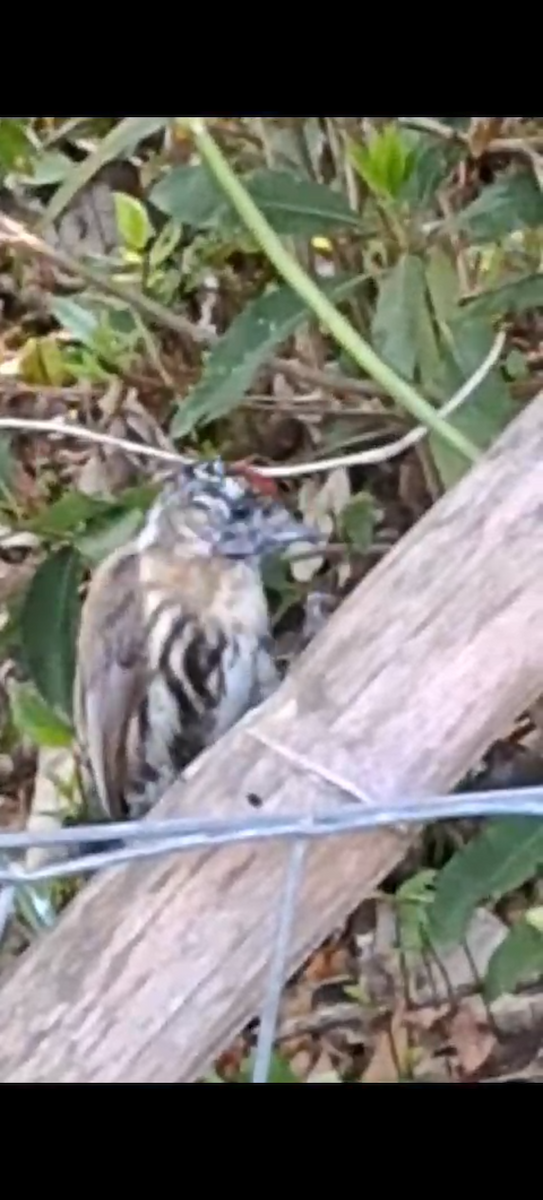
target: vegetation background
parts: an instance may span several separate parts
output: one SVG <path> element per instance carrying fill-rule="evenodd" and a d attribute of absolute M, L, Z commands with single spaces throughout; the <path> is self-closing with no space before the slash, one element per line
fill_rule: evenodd
<path fill-rule="evenodd" d="M 542 389 L 543 122 L 538 117 L 52 118 L 0 118 L 0 655 L 0 818 L 4 826 L 76 820 L 82 809 L 72 751 L 71 693 L 78 614 L 88 574 L 101 559 L 137 531 L 171 456 L 216 454 L 266 470 L 329 540 L 328 552 L 273 563 L 265 575 L 280 658 L 288 665 L 310 618 L 316 626 Z M 394 878 L 314 957 L 286 990 L 272 1082 L 367 1082 L 392 1079 L 505 1077 L 490 1007 L 500 998 L 516 1015 L 518 1032 L 537 1007 L 543 962 L 542 824 L 513 818 L 430 828 Z M 73 888 L 20 889 L 14 911 L 4 905 L 1 962 L 21 952 L 69 899 Z M 543 781 L 542 763 L 528 718 L 521 720 L 509 739 L 496 745 L 467 783 Z M 244 1082 L 255 1031 L 248 1029 L 217 1065 L 213 1081 Z M 90 440 L 93 433 L 131 441 L 132 449 Z M 417 425 L 428 435 L 402 442 Z"/>

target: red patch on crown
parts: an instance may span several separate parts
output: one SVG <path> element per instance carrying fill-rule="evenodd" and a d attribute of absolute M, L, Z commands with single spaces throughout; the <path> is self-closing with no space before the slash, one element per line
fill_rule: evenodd
<path fill-rule="evenodd" d="M 243 461 L 232 464 L 232 473 L 238 474 L 247 479 L 256 492 L 268 495 L 274 498 L 278 498 L 279 491 L 275 480 L 264 476 L 254 467 Z"/>

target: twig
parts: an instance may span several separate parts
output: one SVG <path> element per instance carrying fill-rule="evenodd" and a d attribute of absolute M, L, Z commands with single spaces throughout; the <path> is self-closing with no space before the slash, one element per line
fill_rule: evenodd
<path fill-rule="evenodd" d="M 59 420 L 8 417 L 0 419 L 0 429 L 11 429 L 23 432 L 33 432 L 53 434 L 65 437 L 74 437 L 78 439 L 117 448 L 129 453 L 179 464 L 190 461 L 188 457 L 172 452 L 154 447 L 144 445 L 122 438 L 92 430 L 76 424 L 71 425 Z"/>
<path fill-rule="evenodd" d="M 291 478 L 330 470 L 343 466 L 367 465 L 387 461 L 403 453 L 429 434 L 428 427 L 420 425 L 401 438 L 386 445 L 332 458 L 281 466 L 260 466 L 253 468 L 265 478 Z M 12 429 L 24 432 L 37 432 L 77 438 L 118 448 L 130 454 L 139 455 L 177 464 L 192 461 L 189 457 L 155 447 L 147 446 L 108 434 L 86 429 L 82 426 L 54 420 L 7 417 L 0 419 L 0 429 Z M 440 411 L 446 417 L 459 408 L 477 388 L 498 360 L 505 341 L 505 333 L 499 332 L 487 356 L 474 373 L 442 407 Z"/>
<path fill-rule="evenodd" d="M 406 128 L 411 128 L 417 131 L 428 133 L 438 137 L 445 141 L 457 143 L 467 146 L 468 142 L 467 135 L 462 131 L 454 127 L 448 126 L 439 121 L 439 119 L 432 117 L 397 117 L 398 123 Z"/>
<path fill-rule="evenodd" d="M 436 118 L 430 117 L 397 117 L 398 123 L 406 128 L 410 128 L 436 136 L 446 141 L 460 144 L 469 150 L 469 137 L 465 131 L 445 125 Z M 527 135 L 527 138 L 517 137 L 498 137 L 490 140 L 485 147 L 485 153 L 497 154 L 508 153 L 517 153 L 528 154 L 543 148 L 543 135 Z"/>

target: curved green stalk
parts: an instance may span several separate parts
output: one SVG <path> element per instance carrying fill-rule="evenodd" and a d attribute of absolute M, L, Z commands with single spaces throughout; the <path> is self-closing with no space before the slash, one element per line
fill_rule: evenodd
<path fill-rule="evenodd" d="M 189 129 L 203 159 L 247 227 L 278 272 L 299 296 L 327 330 L 358 365 L 421 423 L 437 434 L 455 450 L 471 462 L 477 461 L 481 453 L 475 445 L 451 424 L 410 385 L 384 363 L 353 327 L 322 293 L 317 285 L 288 252 L 229 165 L 207 128 L 203 118 L 178 118 L 179 123 Z"/>

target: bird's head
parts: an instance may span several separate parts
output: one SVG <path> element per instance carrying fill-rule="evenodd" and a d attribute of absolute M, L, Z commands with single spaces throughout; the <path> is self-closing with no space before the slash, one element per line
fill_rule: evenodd
<path fill-rule="evenodd" d="M 220 458 L 183 466 L 167 483 L 150 511 L 140 538 L 140 546 L 160 543 L 174 551 L 187 547 L 193 553 L 209 556 L 218 555 L 230 559 L 247 559 L 260 560 L 269 554 L 276 553 L 297 542 L 316 544 L 322 540 L 319 532 L 295 517 L 279 499 L 258 487 L 255 475 L 230 473 Z"/>

